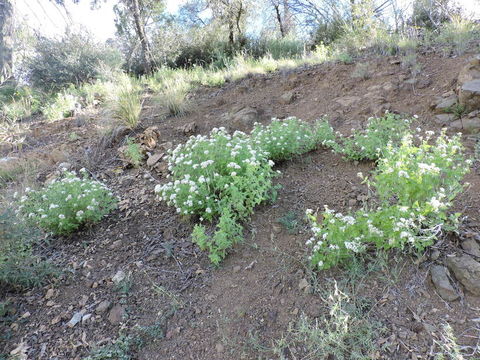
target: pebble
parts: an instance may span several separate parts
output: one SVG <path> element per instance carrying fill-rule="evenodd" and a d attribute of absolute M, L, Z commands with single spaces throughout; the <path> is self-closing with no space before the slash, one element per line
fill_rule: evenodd
<path fill-rule="evenodd" d="M 81 321 L 83 317 L 84 312 L 82 309 L 82 311 L 75 313 L 68 323 L 67 324 L 68 327 L 72 328 Z"/>
<path fill-rule="evenodd" d="M 126 278 L 126 275 L 124 271 L 120 270 L 112 277 L 112 281 L 116 284 L 118 284 Z"/>

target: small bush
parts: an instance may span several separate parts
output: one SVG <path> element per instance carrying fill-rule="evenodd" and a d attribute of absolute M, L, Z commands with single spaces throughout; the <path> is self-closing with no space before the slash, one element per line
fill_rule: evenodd
<path fill-rule="evenodd" d="M 56 274 L 55 268 L 49 263 L 32 254 L 32 246 L 39 238 L 39 234 L 33 229 L 25 224 L 9 210 L 3 210 L 0 214 L 0 289 L 5 290 L 25 290 L 37 286 L 43 285 L 52 276 Z"/>
<path fill-rule="evenodd" d="M 124 152 L 124 154 L 128 161 L 135 167 L 139 167 L 144 157 L 144 155 L 139 144 L 134 142 L 131 138 L 127 137 L 126 143 L 126 148 Z"/>
<path fill-rule="evenodd" d="M 200 217 L 200 221 L 206 220 L 211 221 L 219 217 L 217 229 L 212 239 L 208 238 L 202 225 L 196 225 L 192 238 L 202 249 L 208 249 L 210 253 L 209 257 L 214 264 L 218 264 L 226 255 L 226 250 L 241 239 L 242 228 L 239 222 L 246 219 L 253 211 L 254 207 L 269 198 L 269 194 L 272 187 L 272 180 L 275 174 L 272 169 L 273 163 L 268 161 L 266 152 L 253 146 L 245 134 L 237 132 L 233 135 L 228 135 L 223 128 L 211 130 L 210 137 L 201 136 L 191 137 L 185 145 L 180 145 L 169 155 L 169 169 L 174 180 L 164 185 L 157 185 L 155 190 L 168 205 L 175 206 L 178 213 L 185 215 L 196 215 Z"/>
<path fill-rule="evenodd" d="M 389 144 L 383 153 L 370 185 L 377 190 L 380 206 L 373 210 L 360 210 L 352 214 L 344 215 L 326 208 L 320 222 L 310 209 L 306 214 L 312 225 L 313 237 L 307 241 L 307 245 L 312 247 L 311 264 L 321 269 L 327 269 L 338 264 L 343 264 L 357 254 L 366 252 L 370 249 L 412 249 L 419 254 L 435 241 L 443 228 L 449 229 L 456 226 L 459 213 L 449 217 L 448 212 L 456 195 L 462 190 L 461 180 L 468 171 L 470 162 L 464 158 L 459 137 L 448 138 L 443 132 L 433 144 L 429 143 L 430 138 L 421 141 L 420 146 L 415 146 L 410 135 L 406 136 L 399 147 Z"/>
<path fill-rule="evenodd" d="M 343 154 L 345 158 L 352 160 L 376 160 L 381 157 L 387 146 L 390 142 L 395 143 L 399 143 L 403 136 L 408 132 L 412 119 L 407 119 L 392 113 L 386 113 L 384 117 L 376 118 L 369 118 L 366 129 L 359 131 L 355 130 L 351 137 L 343 139 L 343 144 L 337 151 Z"/>
<path fill-rule="evenodd" d="M 326 120 L 319 121 L 313 126 L 301 121 L 294 117 L 290 117 L 284 120 L 272 119 L 272 122 L 267 126 L 262 125 L 257 123 L 252 131 L 251 136 L 253 143 L 268 153 L 269 160 L 277 161 L 282 161 L 315 149 L 318 145 L 331 146 L 335 143 L 335 137 L 334 132 Z"/>
<path fill-rule="evenodd" d="M 92 36 L 86 33 L 69 33 L 59 40 L 41 37 L 35 46 L 34 56 L 25 63 L 25 69 L 28 79 L 35 87 L 48 91 L 56 91 L 64 89 L 71 85 L 77 86 L 101 77 L 106 68 L 118 69 L 124 61 L 119 52 L 112 47 L 95 43 Z"/>
<path fill-rule="evenodd" d="M 370 64 L 367 62 L 365 63 L 358 63 L 352 73 L 352 77 L 354 78 L 358 78 L 362 80 L 366 80 L 370 78 L 371 76 Z"/>
<path fill-rule="evenodd" d="M 455 16 L 452 21 L 444 23 L 440 28 L 440 32 L 436 40 L 440 44 L 444 46 L 443 50 L 445 55 L 452 53 L 456 55 L 462 55 L 468 48 L 472 41 L 478 37 L 479 29 L 477 25 L 471 21 L 463 19 L 459 16 Z"/>
<path fill-rule="evenodd" d="M 166 107 L 170 115 L 175 116 L 183 116 L 189 111 L 190 107 L 190 101 L 188 98 L 188 93 L 190 86 L 186 81 L 178 80 L 174 80 L 165 82 L 164 89 L 160 95 L 159 94 L 159 99 L 162 105 Z"/>
<path fill-rule="evenodd" d="M 19 203 L 18 213 L 22 215 L 30 222 L 37 225 L 43 229 L 60 235 L 72 233 L 83 225 L 98 222 L 112 210 L 116 207 L 116 199 L 104 184 L 88 178 L 86 171 L 81 169 L 82 177 L 78 177 L 74 172 L 65 172 L 62 179 L 51 183 L 44 189 L 37 191 L 27 188 L 25 194 L 20 198 Z"/>
<path fill-rule="evenodd" d="M 121 122 L 126 126 L 132 129 L 136 127 L 139 121 L 142 108 L 142 97 L 139 90 L 137 86 L 128 84 L 123 84 L 118 92 L 117 96 L 112 105 L 114 113 L 115 118 Z"/>
<path fill-rule="evenodd" d="M 78 103 L 78 99 L 73 95 L 67 93 L 61 92 L 56 95 L 53 101 L 48 104 L 41 110 L 43 114 L 48 121 L 55 121 L 60 120 L 66 117 L 72 116 L 75 109 Z"/>

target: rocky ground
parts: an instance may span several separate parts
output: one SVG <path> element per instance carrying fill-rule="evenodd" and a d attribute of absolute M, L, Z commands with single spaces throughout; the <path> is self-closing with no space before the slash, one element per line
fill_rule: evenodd
<path fill-rule="evenodd" d="M 327 293 L 335 284 L 349 290 L 353 303 L 361 307 L 371 320 L 380 325 L 376 340 L 379 351 L 371 356 L 376 359 L 433 359 L 443 338 L 442 325 L 448 322 L 469 358 L 479 358 L 480 306 L 480 176 L 477 162 L 466 180 L 472 185 L 457 200 L 456 209 L 465 215 L 459 233 L 447 234 L 421 259 L 399 254 L 379 257 L 348 271 L 342 268 L 315 274 L 306 266 L 304 242 L 311 236 L 303 219 L 304 209 L 330 207 L 342 211 L 358 208 L 369 196 L 356 173 L 367 173 L 374 164 L 345 162 L 340 156 L 321 149 L 277 166 L 281 171 L 279 197 L 276 203 L 261 205 L 245 228 L 245 241 L 235 248 L 219 268 L 212 268 L 207 258 L 189 239 L 194 221 L 178 217 L 173 209 L 156 200 L 153 191 L 155 184 L 166 182 L 165 151 L 194 134 L 205 134 L 218 125 L 247 131 L 255 121 L 266 123 L 272 117 L 296 116 L 309 122 L 326 114 L 336 130 L 347 133 L 353 128 L 361 128 L 369 116 L 384 114 L 385 110 L 419 116 L 416 126 L 437 131 L 445 125 L 451 132 L 464 131 L 464 142 L 470 155 L 475 158 L 480 104 L 480 59 L 470 52 L 463 57 L 445 58 L 430 53 L 418 57 L 423 71 L 414 77 L 396 58 L 369 59 L 372 77 L 362 80 L 351 76 L 355 65 L 327 64 L 250 77 L 218 88 L 200 88 L 192 95 L 193 111 L 181 118 L 169 117 L 147 97 L 139 128 L 133 132 L 119 126 L 107 136 L 99 130 L 107 116 L 100 113 L 52 123 L 36 123 L 31 129 L 21 150 L 3 145 L 4 166 L 13 161 L 35 168 L 35 180 L 41 183 L 57 175 L 59 167 L 86 168 L 109 185 L 121 199 L 119 209 L 97 225 L 67 238 L 55 238 L 37 251 L 65 269 L 61 277 L 48 286 L 22 294 L 7 293 L 0 296 L 12 304 L 12 322 L 1 322 L 0 352 L 11 353 L 25 359 L 82 359 L 92 348 L 113 343 L 121 336 L 143 331 L 145 342 L 131 355 L 136 359 L 311 359 L 305 344 L 292 339 L 289 329 L 305 316 L 313 320 L 325 317 L 330 311 Z M 129 167 L 121 153 L 124 135 L 135 136 L 146 152 L 146 162 L 138 169 Z M 15 186 L 11 185 L 4 191 L 13 193 Z"/>

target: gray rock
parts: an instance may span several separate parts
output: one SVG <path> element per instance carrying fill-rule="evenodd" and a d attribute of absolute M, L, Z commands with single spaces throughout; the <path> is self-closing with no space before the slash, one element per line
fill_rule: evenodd
<path fill-rule="evenodd" d="M 458 100 L 456 95 L 454 95 L 447 98 L 443 99 L 437 104 L 435 108 L 435 112 L 439 114 L 445 113 L 447 111 L 453 106 L 456 104 L 457 104 L 457 100 Z"/>
<path fill-rule="evenodd" d="M 480 54 L 479 54 L 475 56 L 475 57 L 471 59 L 467 65 L 463 67 L 459 73 L 458 79 L 458 83 L 460 87 L 464 84 L 468 82 L 476 79 L 480 79 Z"/>
<path fill-rule="evenodd" d="M 159 153 L 156 153 L 148 157 L 146 164 L 150 167 L 156 164 L 164 155 L 164 153 L 163 152 Z"/>
<path fill-rule="evenodd" d="M 118 284 L 126 278 L 126 273 L 121 270 L 120 270 L 112 277 L 112 281 L 116 284 Z"/>
<path fill-rule="evenodd" d="M 349 107 L 356 104 L 360 102 L 361 98 L 357 96 L 344 96 L 342 97 L 340 97 L 333 100 L 344 107 Z"/>
<path fill-rule="evenodd" d="M 108 317 L 109 322 L 112 324 L 116 324 L 120 323 L 123 319 L 125 315 L 125 309 L 123 306 L 119 305 L 115 305 L 110 311 Z"/>
<path fill-rule="evenodd" d="M 230 120 L 230 124 L 237 130 L 244 131 L 244 132 L 249 130 L 253 127 L 254 123 L 259 120 L 259 115 L 256 109 L 248 106 L 239 110 L 232 115 Z"/>
<path fill-rule="evenodd" d="M 474 260 L 471 256 L 464 254 L 465 255 L 451 257 L 447 257 L 446 264 L 453 273 L 459 282 L 469 291 L 475 295 L 480 295 L 480 263 Z"/>
<path fill-rule="evenodd" d="M 443 266 L 437 265 L 433 265 L 430 270 L 432 281 L 438 293 L 444 300 L 449 301 L 453 301 L 459 298 L 459 295 L 455 291 L 455 290 L 450 282 L 448 275 L 448 270 Z"/>
<path fill-rule="evenodd" d="M 470 133 L 477 132 L 480 128 L 480 118 L 475 117 L 477 118 L 463 118 L 452 122 L 449 126 L 454 129 L 462 130 L 466 133 Z"/>
<path fill-rule="evenodd" d="M 294 91 L 292 90 L 284 93 L 280 98 L 280 103 L 285 105 L 290 104 L 294 102 L 296 98 L 296 95 Z"/>
<path fill-rule="evenodd" d="M 67 324 L 68 327 L 72 328 L 81 321 L 83 316 L 85 312 L 85 311 L 82 310 L 82 311 L 75 313 L 68 323 Z"/>
<path fill-rule="evenodd" d="M 476 256 L 478 258 L 480 258 L 480 245 L 473 239 L 466 239 L 468 240 L 464 240 L 461 245 L 462 247 L 468 254 Z"/>
<path fill-rule="evenodd" d="M 459 93 L 459 103 L 464 106 L 467 111 L 472 111 L 480 109 L 480 79 L 476 79 L 465 83 L 461 87 Z"/>
<path fill-rule="evenodd" d="M 58 167 L 59 170 L 70 170 L 72 167 L 71 163 L 65 162 L 63 162 L 59 164 Z"/>
<path fill-rule="evenodd" d="M 434 119 L 435 123 L 439 125 L 444 126 L 450 124 L 455 118 L 456 117 L 452 114 L 447 114 L 443 113 L 445 114 L 440 114 L 435 116 Z"/>
<path fill-rule="evenodd" d="M 99 315 L 100 315 L 106 312 L 111 306 L 111 302 L 107 300 L 105 300 L 99 303 L 95 309 L 95 313 Z"/>

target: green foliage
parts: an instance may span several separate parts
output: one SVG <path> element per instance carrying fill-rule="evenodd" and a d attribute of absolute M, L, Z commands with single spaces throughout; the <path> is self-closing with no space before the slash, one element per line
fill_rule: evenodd
<path fill-rule="evenodd" d="M 180 80 L 174 80 L 170 81 L 166 81 L 164 84 L 164 89 L 159 96 L 160 103 L 166 107 L 170 115 L 175 116 L 183 116 L 189 111 L 190 107 L 190 102 L 188 98 L 188 93 L 190 86 L 187 82 Z"/>
<path fill-rule="evenodd" d="M 452 327 L 447 323 L 445 323 L 440 334 L 440 340 L 434 340 L 434 344 L 438 346 L 440 351 L 435 353 L 434 360 L 464 360 L 467 358 L 462 355 L 462 351 L 461 346 L 457 343 L 457 339 L 454 335 Z"/>
<path fill-rule="evenodd" d="M 443 131 L 433 144 L 428 143 L 434 132 L 427 132 L 427 138 L 422 140 L 418 146 L 414 146 L 412 136 L 406 136 L 399 147 L 388 145 L 383 158 L 378 162 L 378 166 L 374 176 L 373 185 L 381 199 L 385 202 L 395 196 L 395 204 L 410 207 L 422 207 L 422 215 L 427 217 L 434 216 L 435 224 L 446 218 L 446 210 L 451 206 L 451 202 L 463 188 L 461 181 L 464 176 L 469 170 L 470 160 L 466 160 L 459 136 L 448 138 Z"/>
<path fill-rule="evenodd" d="M 201 221 L 206 220 L 211 221 L 217 217 L 220 217 L 213 239 L 207 241 L 203 227 L 195 227 L 193 240 L 203 249 L 209 249 L 212 262 L 216 264 L 225 256 L 227 249 L 240 239 L 241 227 L 238 223 L 246 218 L 252 213 L 255 206 L 268 198 L 269 191 L 272 186 L 272 180 L 275 174 L 272 169 L 273 163 L 269 162 L 265 151 L 254 147 L 245 134 L 237 132 L 233 135 L 227 134 L 223 128 L 212 130 L 210 137 L 201 136 L 193 137 L 183 145 L 179 145 L 169 156 L 169 169 L 173 177 L 172 181 L 162 186 L 157 185 L 155 191 L 160 194 L 160 199 L 177 208 L 177 212 L 186 215 L 198 215 Z"/>
<path fill-rule="evenodd" d="M 124 152 L 124 154 L 128 161 L 135 167 L 139 167 L 144 157 L 141 148 L 139 144 L 134 142 L 131 138 L 127 137 L 126 142 L 127 143 L 126 148 Z"/>
<path fill-rule="evenodd" d="M 352 160 L 376 160 L 381 157 L 386 148 L 388 143 L 398 143 L 408 131 L 412 120 L 404 118 L 398 115 L 391 113 L 386 113 L 384 117 L 376 118 L 369 118 L 366 129 L 359 131 L 354 129 L 352 137 L 342 139 L 342 146 L 336 150 L 343 154 L 345 158 Z"/>
<path fill-rule="evenodd" d="M 38 233 L 33 229 L 25 224 L 9 210 L 3 210 L 0 214 L 0 289 L 5 290 L 25 290 L 37 286 L 43 285 L 51 277 L 57 273 L 54 267 L 49 263 L 32 254 L 32 246 L 40 237 Z"/>
<path fill-rule="evenodd" d="M 285 227 L 289 233 L 295 233 L 297 230 L 299 224 L 299 220 L 297 215 L 294 211 L 290 211 L 285 214 L 285 215 L 278 219 L 278 223 L 279 223 Z"/>
<path fill-rule="evenodd" d="M 125 335 L 121 335 L 114 343 L 97 348 L 92 351 L 89 356 L 85 357 L 84 360 L 105 360 L 109 359 L 122 360 L 132 360 L 133 358 L 132 351 L 136 347 L 137 341 L 135 338 Z"/>
<path fill-rule="evenodd" d="M 128 127 L 132 129 L 136 127 L 139 121 L 142 108 L 142 96 L 140 92 L 139 86 L 133 79 L 132 81 L 122 84 L 121 84 L 116 97 L 111 105 L 114 113 L 114 117 Z"/>
<path fill-rule="evenodd" d="M 358 63 L 352 73 L 352 77 L 361 79 L 362 80 L 366 80 L 370 78 L 371 76 L 370 65 L 367 61 L 366 63 Z"/>
<path fill-rule="evenodd" d="M 463 55 L 473 41 L 478 38 L 480 30 L 476 24 L 469 20 L 463 19 L 459 16 L 455 16 L 452 20 L 443 24 L 442 25 L 436 41 L 440 44 L 444 46 L 444 52 L 446 56 L 452 53 L 456 55 Z"/>
<path fill-rule="evenodd" d="M 276 344 L 274 352 L 284 360 L 285 350 L 293 348 L 299 349 L 302 355 L 298 358 L 321 359 L 356 360 L 365 360 L 374 359 L 380 350 L 377 340 L 385 331 L 381 324 L 372 320 L 365 311 L 361 304 L 355 302 L 355 297 L 351 297 L 346 293 L 341 291 L 336 285 L 322 298 L 326 302 L 326 306 L 329 310 L 328 314 L 323 315 L 317 319 L 309 319 L 306 315 L 302 315 L 295 327 L 289 329 L 287 336 Z"/>
<path fill-rule="evenodd" d="M 260 148 L 268 153 L 269 160 L 280 161 L 290 159 L 294 156 L 308 152 L 314 149 L 320 144 L 324 146 L 333 146 L 335 139 L 334 132 L 326 120 L 317 121 L 313 126 L 294 117 L 290 117 L 284 120 L 272 119 L 271 123 L 267 126 L 256 123 L 251 135 L 252 141 Z"/>
<path fill-rule="evenodd" d="M 72 84 L 78 86 L 84 83 L 100 78 L 102 75 L 101 73 L 106 67 L 115 69 L 120 67 L 123 61 L 119 52 L 112 47 L 95 43 L 92 36 L 86 33 L 69 33 L 60 39 L 47 38 L 43 37 L 39 39 L 35 47 L 34 55 L 25 65 L 28 78 L 32 85 L 48 92 L 52 90 L 56 91 L 64 89 Z"/>
<path fill-rule="evenodd" d="M 41 95 L 37 92 L 26 86 L 22 87 L 8 86 L 2 85 L 0 88 L 0 120 L 6 121 L 12 123 L 28 117 L 36 113 L 40 110 L 41 99 Z"/>
<path fill-rule="evenodd" d="M 343 264 L 357 254 L 365 252 L 371 248 L 387 250 L 393 248 L 412 249 L 420 253 L 433 243 L 442 229 L 456 226 L 458 215 L 449 216 L 447 212 L 451 206 L 454 198 L 463 188 L 460 181 L 469 170 L 470 161 L 464 158 L 459 136 L 448 138 L 443 132 L 436 140 L 434 144 L 429 143 L 431 134 L 427 132 L 427 139 L 421 139 L 420 145 L 414 146 L 411 134 L 407 135 L 398 147 L 390 143 L 385 149 L 379 162 L 372 181 L 369 185 L 377 190 L 380 206 L 374 210 L 361 210 L 349 215 L 343 215 L 327 208 L 323 213 L 320 224 L 311 210 L 307 210 L 307 216 L 311 223 L 314 236 L 307 241 L 307 245 L 312 247 L 311 263 L 321 269 L 327 269 L 338 264 Z"/>
<path fill-rule="evenodd" d="M 74 172 L 65 172 L 62 179 L 53 182 L 43 189 L 38 191 L 27 188 L 24 195 L 20 197 L 18 212 L 25 217 L 28 221 L 37 225 L 43 229 L 60 235 L 72 233 L 83 225 L 98 222 L 116 206 L 116 199 L 106 186 L 98 181 L 90 180 L 85 170 L 81 169 L 82 177 L 78 177 Z"/>
<path fill-rule="evenodd" d="M 459 104 L 455 104 L 445 110 L 446 113 L 451 113 L 456 117 L 454 118 L 459 119 L 468 112 L 468 111 L 464 105 Z"/>
<path fill-rule="evenodd" d="M 75 96 L 65 92 L 60 92 L 55 96 L 53 100 L 41 109 L 42 113 L 48 121 L 55 121 L 60 120 L 66 117 L 72 116 L 77 104 L 78 104 L 78 100 Z"/>

